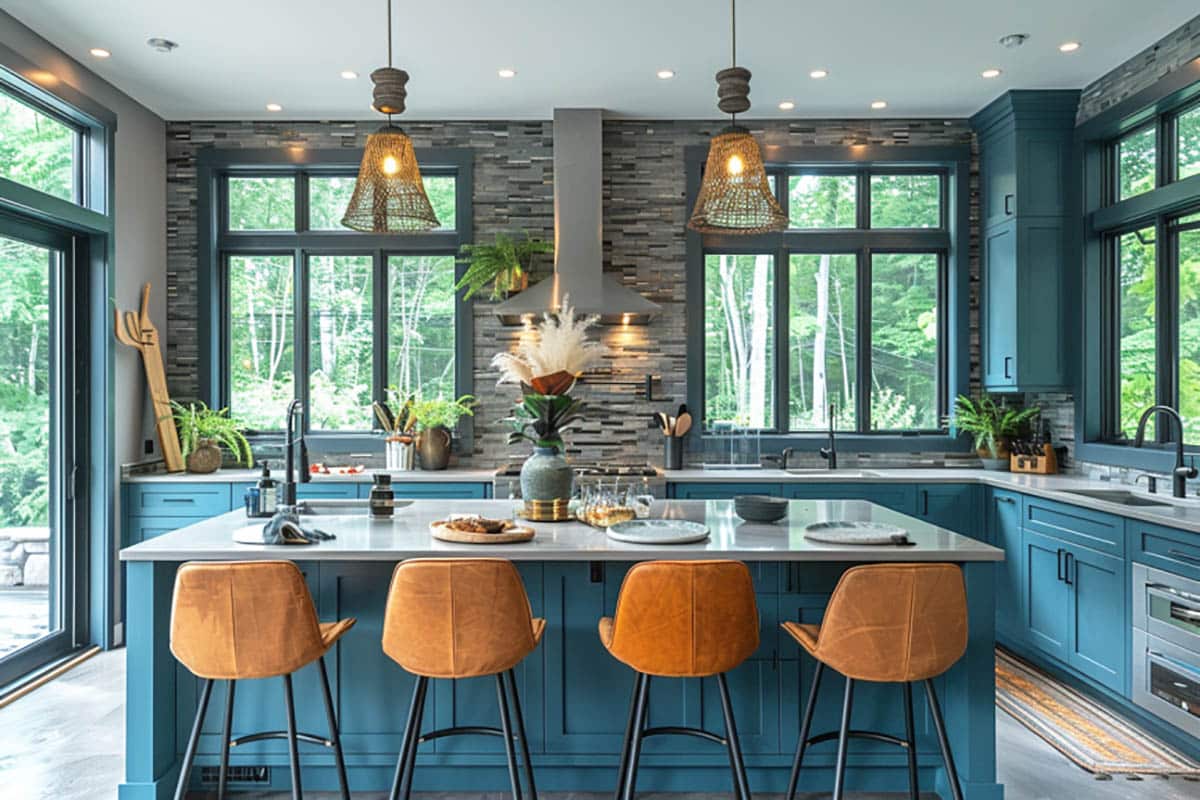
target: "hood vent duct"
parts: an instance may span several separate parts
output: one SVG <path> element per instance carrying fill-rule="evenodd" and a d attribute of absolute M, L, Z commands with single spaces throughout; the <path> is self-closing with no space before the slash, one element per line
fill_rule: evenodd
<path fill-rule="evenodd" d="M 553 125 L 554 193 L 554 274 L 495 307 L 495 312 L 504 324 L 515 325 L 561 308 L 565 296 L 579 314 L 596 315 L 606 324 L 645 324 L 660 312 L 660 307 L 603 273 L 602 232 L 602 125 L 600 109 L 555 109 Z"/>

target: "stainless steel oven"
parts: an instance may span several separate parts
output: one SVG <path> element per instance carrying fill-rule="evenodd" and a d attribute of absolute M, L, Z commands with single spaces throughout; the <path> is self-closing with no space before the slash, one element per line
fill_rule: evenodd
<path fill-rule="evenodd" d="M 1200 582 L 1139 564 L 1132 566 L 1133 591 L 1132 672 L 1133 676 L 1132 699 L 1136 704 L 1190 734 L 1200 737 Z"/>

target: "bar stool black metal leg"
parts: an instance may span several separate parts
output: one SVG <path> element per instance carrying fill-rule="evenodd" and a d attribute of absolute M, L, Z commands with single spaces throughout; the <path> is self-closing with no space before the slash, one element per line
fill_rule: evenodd
<path fill-rule="evenodd" d="M 502 673 L 496 673 L 497 698 L 501 724 L 514 800 L 521 800 L 522 797 L 512 730 L 503 677 Z"/>
<path fill-rule="evenodd" d="M 188 782 L 198 743 L 199 737 L 212 689 L 213 681 L 205 679 L 202 684 L 201 699 L 189 738 L 174 797 L 177 800 L 183 800 L 185 795 Z"/>
<path fill-rule="evenodd" d="M 514 672 L 511 668 L 507 673 L 507 677 L 513 708 L 517 733 L 519 737 L 524 761 L 529 791 L 532 800 L 537 800 L 537 793 L 534 775 L 521 704 Z"/>
<path fill-rule="evenodd" d="M 300 768 L 297 732 L 291 674 L 283 676 L 285 692 L 286 715 L 289 752 L 292 778 L 292 794 L 293 800 L 302 800 L 303 794 Z"/>
<path fill-rule="evenodd" d="M 916 745 L 914 720 L 912 686 L 910 682 L 905 682 L 903 685 L 908 767 L 909 773 L 909 780 L 910 800 L 919 800 L 919 784 Z"/>
<path fill-rule="evenodd" d="M 634 728 L 637 720 L 637 708 L 643 681 L 645 677 L 642 673 L 635 673 L 635 681 L 631 694 L 630 707 L 625 735 L 623 741 L 614 795 L 614 800 L 623 800 L 625 783 L 627 774 Z"/>
<path fill-rule="evenodd" d="M 719 688 L 725 727 L 725 736 L 733 774 L 733 783 L 736 795 L 742 800 L 751 800 L 751 796 L 742 753 L 725 673 L 721 673 L 716 676 Z"/>
<path fill-rule="evenodd" d="M 939 744 L 942 754 L 953 800 L 964 800 L 945 728 L 944 722 L 934 686 L 931 679 L 925 679 L 924 683 L 932 715 Z"/>
<path fill-rule="evenodd" d="M 228 773 L 229 754 L 232 729 L 232 722 L 236 684 L 236 680 L 228 680 L 227 685 L 227 692 L 220 760 L 218 781 L 217 800 L 224 800 L 225 796 Z"/>
<path fill-rule="evenodd" d="M 348 779 L 336 716 L 327 671 L 323 657 L 318 661 L 322 684 L 326 714 L 329 730 L 329 737 L 334 753 L 342 800 L 351 800 L 348 784 Z"/>
<path fill-rule="evenodd" d="M 833 800 L 843 800 L 844 792 L 844 782 L 848 750 L 848 736 L 852 711 L 854 684 L 854 680 L 847 677 L 846 681 L 843 710 L 839 732 L 836 761 Z"/>
<path fill-rule="evenodd" d="M 817 661 L 809 694 L 801 724 L 797 749 L 790 776 L 785 800 L 793 800 L 798 784 L 798 778 L 811 729 L 811 725 L 818 696 L 820 682 L 824 669 L 824 663 Z"/>
<path fill-rule="evenodd" d="M 397 758 L 397 763 L 391 792 L 388 800 L 398 800 L 402 786 L 404 774 L 408 761 L 408 755 L 412 734 L 419 724 L 419 719 L 417 715 L 418 702 L 422 683 L 425 679 L 418 677 L 415 681 L 401 746 L 400 752 Z"/>
<path fill-rule="evenodd" d="M 430 679 L 426 677 L 420 677 L 418 682 L 414 723 L 409 737 L 410 741 L 405 762 L 402 792 L 402 800 L 408 800 L 411 796 L 412 786 L 415 770 L 415 763 L 421 735 L 421 726 Z"/>
<path fill-rule="evenodd" d="M 637 772 L 643 738 L 643 733 L 648 715 L 648 696 L 651 676 L 642 673 L 635 706 L 635 720 L 629 745 L 630 749 L 630 757 L 625 780 L 624 800 L 633 800 L 635 795 Z"/>

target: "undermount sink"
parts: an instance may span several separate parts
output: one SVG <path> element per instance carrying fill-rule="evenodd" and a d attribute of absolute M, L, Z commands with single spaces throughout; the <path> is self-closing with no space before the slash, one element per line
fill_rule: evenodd
<path fill-rule="evenodd" d="M 1125 506 L 1144 507 L 1166 507 L 1172 504 L 1157 500 L 1122 489 L 1071 489 L 1064 491 L 1067 493 L 1099 500 Z"/>
<path fill-rule="evenodd" d="M 813 477 L 822 477 L 831 479 L 848 478 L 878 477 L 878 473 L 870 470 L 850 469 L 843 469 L 831 470 L 827 468 L 792 468 L 784 470 L 791 475 Z"/>
<path fill-rule="evenodd" d="M 369 503 L 368 499 L 345 498 L 343 499 L 302 499 L 297 504 L 297 510 L 301 517 L 314 516 L 344 516 L 356 514 L 366 515 Z"/>

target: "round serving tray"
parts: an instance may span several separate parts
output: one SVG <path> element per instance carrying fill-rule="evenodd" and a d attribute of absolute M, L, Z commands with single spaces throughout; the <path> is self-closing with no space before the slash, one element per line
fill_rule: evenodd
<path fill-rule="evenodd" d="M 659 544 L 663 545 L 691 543 L 708 539 L 709 529 L 705 524 L 683 520 L 647 519 L 637 519 L 622 522 L 607 528 L 608 537 L 618 541 L 640 544 Z"/>
<path fill-rule="evenodd" d="M 535 535 L 534 529 L 526 526 L 519 526 L 500 533 L 481 533 L 460 531 L 434 522 L 430 527 L 431 535 L 436 539 L 447 542 L 473 544 L 503 544 L 527 542 L 533 539 Z"/>
<path fill-rule="evenodd" d="M 913 544 L 908 538 L 908 532 L 896 526 L 884 523 L 864 521 L 829 521 L 809 524 L 804 530 L 804 538 L 823 543 L 863 545 L 908 545 Z"/>

